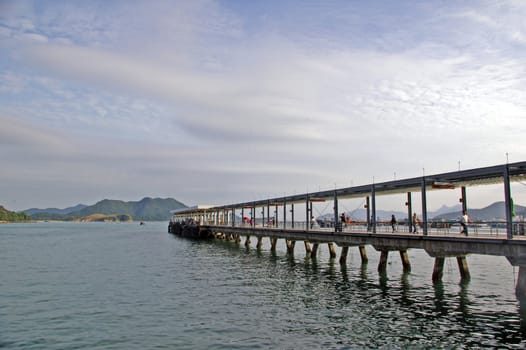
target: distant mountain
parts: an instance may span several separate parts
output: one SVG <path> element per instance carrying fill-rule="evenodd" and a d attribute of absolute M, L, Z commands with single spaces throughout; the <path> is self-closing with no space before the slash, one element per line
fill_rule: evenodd
<path fill-rule="evenodd" d="M 43 209 L 33 208 L 25 210 L 22 212 L 31 215 L 43 213 L 52 214 L 64 215 L 77 211 L 81 210 L 87 207 L 88 206 L 83 204 L 79 204 L 75 206 L 62 209 L 54 208 L 49 208 Z"/>
<path fill-rule="evenodd" d="M 64 214 L 53 212 L 45 212 L 45 209 L 35 209 L 40 211 L 32 215 L 32 218 L 36 220 L 76 220 L 87 217 L 94 214 L 115 215 L 126 215 L 130 217 L 134 220 L 149 221 L 157 221 L 168 220 L 171 216 L 170 211 L 172 210 L 186 207 L 183 203 L 171 198 L 161 199 L 163 198 L 152 198 L 146 197 L 139 201 L 131 201 L 127 202 L 119 200 L 113 200 L 105 199 L 93 205 L 89 206 L 80 205 L 81 210 L 70 211 Z M 61 210 L 68 210 L 68 208 Z"/>
<path fill-rule="evenodd" d="M 445 214 L 455 212 L 461 212 L 462 206 L 459 204 L 458 204 L 451 207 L 444 205 L 437 210 L 436 211 L 432 211 L 428 213 L 428 217 L 436 217 Z"/>
<path fill-rule="evenodd" d="M 472 220 L 477 221 L 487 221 L 502 220 L 506 218 L 505 209 L 505 203 L 502 201 L 496 202 L 484 208 L 478 209 L 472 209 L 468 208 L 468 215 Z M 457 220 L 461 215 L 461 209 L 455 211 L 435 216 L 433 219 L 440 220 L 440 219 L 447 220 Z M 515 211 L 516 216 L 526 216 L 526 207 L 517 204 L 514 205 Z"/>
<path fill-rule="evenodd" d="M 482 209 L 468 209 L 468 215 L 472 220 L 489 221 L 505 220 L 505 213 L 504 202 L 496 202 Z M 451 207 L 443 206 L 437 210 L 428 212 L 428 218 L 435 220 L 457 220 L 461 215 L 461 205 L 456 205 Z M 394 214 L 398 221 L 407 219 L 408 212 L 380 210 L 376 210 L 376 216 L 382 221 L 390 220 L 392 214 Z M 357 209 L 357 210 L 346 212 L 347 216 L 354 220 L 361 221 L 366 221 L 366 210 L 362 208 Z M 526 216 L 526 207 L 518 205 L 515 205 L 515 212 L 517 216 Z M 334 214 L 332 213 L 327 213 L 318 217 L 318 219 L 332 219 Z"/>

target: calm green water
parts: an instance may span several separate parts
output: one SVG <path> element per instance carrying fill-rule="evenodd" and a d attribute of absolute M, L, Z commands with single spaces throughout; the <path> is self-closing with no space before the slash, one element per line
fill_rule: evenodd
<path fill-rule="evenodd" d="M 461 285 L 456 260 L 447 259 L 443 284 L 433 286 L 431 282 L 433 260 L 422 251 L 409 251 L 413 272 L 404 275 L 398 254 L 390 256 L 387 276 L 380 277 L 376 271 L 378 253 L 368 247 L 369 265 L 361 266 L 358 250 L 352 249 L 345 268 L 328 259 L 328 250 L 324 245 L 317 260 L 305 259 L 302 245 L 297 244 L 295 257 L 286 256 L 283 241 L 273 256 L 267 246 L 261 252 L 221 241 L 196 241 L 170 236 L 164 222 L 146 224 L 52 223 L 0 225 L 0 348 L 13 349 L 346 349 L 382 348 L 389 349 L 478 348 L 482 347 L 523 348 L 526 342 L 526 332 L 514 291 L 517 272 L 504 258 L 485 256 L 468 256 L 472 280 Z"/>

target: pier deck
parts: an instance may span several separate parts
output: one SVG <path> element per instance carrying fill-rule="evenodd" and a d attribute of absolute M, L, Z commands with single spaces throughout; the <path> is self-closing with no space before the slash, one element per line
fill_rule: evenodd
<path fill-rule="evenodd" d="M 262 238 L 269 237 L 273 251 L 279 238 L 287 242 L 287 253 L 293 253 L 296 241 L 304 241 L 306 252 L 314 258 L 320 244 L 328 244 L 331 258 L 335 257 L 334 243 L 342 248 L 340 262 L 344 263 L 350 247 L 359 247 L 363 263 L 367 261 L 364 246 L 370 245 L 381 254 L 378 270 L 385 273 L 387 257 L 390 251 L 399 251 L 405 270 L 411 270 L 407 249 L 424 249 L 434 260 L 433 281 L 441 280 L 445 257 L 457 257 L 461 278 L 470 278 L 466 257 L 471 254 L 504 256 L 514 266 L 520 266 L 516 292 L 521 299 L 526 300 L 526 237 L 524 233 L 524 222 L 516 221 L 510 182 L 526 181 L 526 162 L 495 166 L 379 183 L 260 200 L 219 206 L 199 206 L 174 211 L 172 222 L 190 220 L 211 236 L 222 239 L 233 240 L 239 243 L 244 235 L 246 247 L 250 245 L 250 236 L 258 239 L 257 246 L 260 250 Z M 473 223 L 468 226 L 469 236 L 460 234 L 460 228 L 449 222 L 428 220 L 427 214 L 427 191 L 449 191 L 458 189 L 463 212 L 468 212 L 468 187 L 501 184 L 505 208 L 505 220 L 492 223 Z M 404 194 L 407 217 L 402 225 L 396 225 L 397 231 L 391 232 L 391 225 L 377 219 L 377 196 Z M 364 197 L 367 221 L 349 224 L 341 219 L 338 206 L 340 200 Z M 327 202 L 332 205 L 331 224 L 326 228 L 315 225 L 313 207 L 315 202 Z M 416 217 L 416 202 L 419 198 L 421 218 Z M 413 227 L 418 228 L 418 233 L 411 233 Z M 298 222 L 298 216 L 304 217 Z"/>

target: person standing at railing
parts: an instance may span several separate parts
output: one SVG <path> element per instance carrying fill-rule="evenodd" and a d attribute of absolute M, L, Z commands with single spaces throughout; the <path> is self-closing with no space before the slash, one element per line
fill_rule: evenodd
<path fill-rule="evenodd" d="M 462 215 L 460 219 L 460 223 L 462 227 L 461 234 L 465 234 L 465 236 L 468 236 L 468 226 L 469 218 L 466 212 L 467 211 L 463 211 Z"/>
<path fill-rule="evenodd" d="M 392 214 L 391 221 L 390 221 L 392 228 L 392 229 L 393 234 L 396 230 L 396 227 L 397 221 L 394 214 Z"/>
<path fill-rule="evenodd" d="M 418 233 L 419 219 L 416 213 L 416 211 L 413 215 L 412 220 L 413 229 L 413 233 Z"/>

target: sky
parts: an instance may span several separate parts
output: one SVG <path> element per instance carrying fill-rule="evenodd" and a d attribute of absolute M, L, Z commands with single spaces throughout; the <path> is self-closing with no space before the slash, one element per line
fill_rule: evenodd
<path fill-rule="evenodd" d="M 188 205 L 234 203 L 419 176 L 526 160 L 526 1 L 518 1 L 214 1 L 0 1 L 0 204 L 11 210 L 92 204 L 105 198 L 133 201 L 146 197 L 172 197 Z"/>

